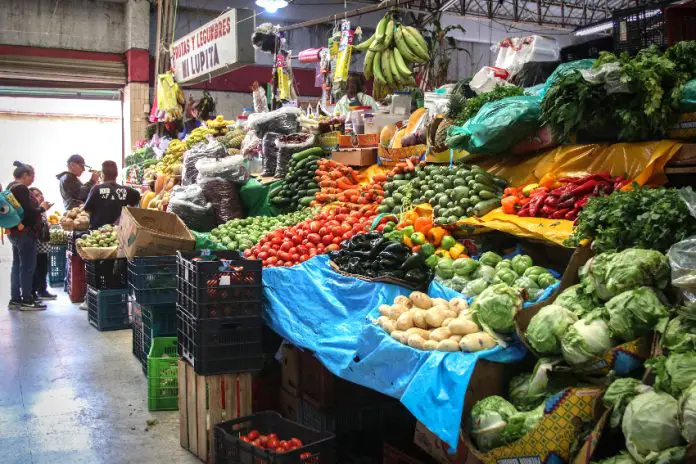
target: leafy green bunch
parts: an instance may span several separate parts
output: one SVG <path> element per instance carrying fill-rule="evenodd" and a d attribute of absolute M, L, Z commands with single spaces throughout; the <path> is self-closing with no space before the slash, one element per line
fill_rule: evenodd
<path fill-rule="evenodd" d="M 583 239 L 593 240 L 593 247 L 597 253 L 609 251 L 622 250 L 633 247 L 666 251 L 671 245 L 696 233 L 696 219 L 692 216 L 677 189 L 661 189 L 639 188 L 634 185 L 634 189 L 629 191 L 615 191 L 610 196 L 592 198 L 580 212 L 572 235 L 565 243 L 570 246 L 578 246 Z"/>
<path fill-rule="evenodd" d="M 455 120 L 455 125 L 461 125 L 476 115 L 483 105 L 489 102 L 500 100 L 504 98 L 523 95 L 524 90 L 518 86 L 497 86 L 492 90 L 468 99 L 460 95 L 454 96 L 450 102 L 448 117 Z"/>

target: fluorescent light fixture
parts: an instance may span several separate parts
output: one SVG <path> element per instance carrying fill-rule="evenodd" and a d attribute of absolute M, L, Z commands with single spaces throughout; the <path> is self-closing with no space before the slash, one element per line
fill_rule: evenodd
<path fill-rule="evenodd" d="M 256 0 L 255 3 L 258 7 L 264 8 L 265 11 L 269 13 L 273 13 L 277 12 L 277 10 L 288 6 L 288 2 L 285 0 Z"/>
<path fill-rule="evenodd" d="M 613 28 L 613 21 L 604 22 L 589 26 L 580 28 L 573 33 L 574 36 L 585 36 L 589 35 L 596 34 L 606 31 L 611 31 Z"/>

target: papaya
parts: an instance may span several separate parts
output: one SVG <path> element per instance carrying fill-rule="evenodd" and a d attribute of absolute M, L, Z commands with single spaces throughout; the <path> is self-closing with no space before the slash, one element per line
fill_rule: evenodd
<path fill-rule="evenodd" d="M 382 128 L 380 135 L 380 143 L 385 147 L 389 147 L 390 143 L 393 138 L 395 134 L 397 129 L 394 124 L 388 124 Z"/>
<path fill-rule="evenodd" d="M 402 148 L 402 140 L 405 134 L 406 134 L 406 130 L 407 129 L 403 128 L 396 132 L 394 136 L 391 144 L 391 148 Z"/>

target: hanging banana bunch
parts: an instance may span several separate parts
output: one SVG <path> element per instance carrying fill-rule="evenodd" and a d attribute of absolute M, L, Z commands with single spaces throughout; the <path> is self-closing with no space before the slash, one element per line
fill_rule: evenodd
<path fill-rule="evenodd" d="M 423 37 L 417 29 L 411 26 L 405 26 L 397 22 L 390 12 L 381 19 L 377 26 L 375 34 L 359 44 L 354 46 L 352 50 L 365 53 L 363 72 L 367 79 L 374 78 L 375 86 L 385 92 L 394 91 L 407 86 L 415 86 L 416 82 L 412 69 L 413 65 L 421 65 L 430 59 L 427 45 Z"/>

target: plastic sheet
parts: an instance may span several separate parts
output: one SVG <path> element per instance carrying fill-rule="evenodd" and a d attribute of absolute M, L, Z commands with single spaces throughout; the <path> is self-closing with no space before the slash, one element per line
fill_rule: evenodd
<path fill-rule="evenodd" d="M 269 177 L 276 174 L 278 156 L 280 151 L 276 143 L 279 136 L 279 134 L 273 132 L 269 132 L 264 135 L 261 146 L 262 154 L 262 176 Z"/>
<path fill-rule="evenodd" d="M 672 285 L 680 289 L 686 301 L 690 304 L 696 303 L 696 236 L 692 236 L 684 240 L 676 243 L 668 250 L 667 256 L 669 259 L 671 270 L 671 281 Z M 685 203 L 689 209 L 692 216 L 696 217 L 696 193 L 690 188 L 686 188 L 681 190 L 681 196 Z"/>
<path fill-rule="evenodd" d="M 539 96 L 543 98 L 548 90 L 556 81 L 560 76 L 572 71 L 591 68 L 595 61 L 594 59 L 582 59 L 574 61 L 560 64 L 549 77 L 546 81 L 544 89 L 540 92 Z"/>
<path fill-rule="evenodd" d="M 683 87 L 679 102 L 679 111 L 683 113 L 696 112 L 696 79 L 692 79 L 687 82 Z"/>
<path fill-rule="evenodd" d="M 217 224 L 223 224 L 233 219 L 245 217 L 244 209 L 238 191 L 238 187 L 230 181 L 217 177 L 201 178 L 198 182 L 207 200 L 213 207 Z"/>
<path fill-rule="evenodd" d="M 288 268 L 272 268 L 264 270 L 263 281 L 266 306 L 264 314 L 267 322 L 276 332 L 297 346 L 312 350 L 329 371 L 345 379 L 368 387 L 400 400 L 416 418 L 453 448 L 457 446 L 464 400 L 469 381 L 478 358 L 497 362 L 518 362 L 525 356 L 525 350 L 519 341 L 506 348 L 498 347 L 477 353 L 420 351 L 399 343 L 371 322 L 379 315 L 377 307 L 381 304 L 392 303 L 395 296 L 408 294 L 410 290 L 391 284 L 368 282 L 334 272 L 329 266 L 327 256 L 318 256 L 299 265 Z M 436 297 L 451 298 L 459 294 L 436 283 L 431 283 L 429 294 Z M 303 299 L 287 298 L 292 294 L 303 294 Z"/>
<path fill-rule="evenodd" d="M 299 124 L 297 120 L 301 110 L 297 108 L 283 108 L 269 112 L 251 114 L 248 119 L 249 126 L 261 137 L 269 132 L 274 132 L 282 134 L 291 134 L 299 131 Z"/>
<path fill-rule="evenodd" d="M 168 205 L 168 211 L 177 214 L 189 229 L 201 232 L 208 232 L 216 226 L 215 214 L 212 206 L 209 202 L 204 206 L 200 206 L 194 203 L 188 201 L 177 199 L 172 195 Z"/>
<path fill-rule="evenodd" d="M 256 216 L 275 216 L 281 213 L 269 202 L 268 196 L 269 192 L 275 187 L 281 185 L 281 180 L 268 184 L 262 184 L 255 179 L 250 179 L 245 185 L 240 188 L 240 198 L 249 217 Z"/>
<path fill-rule="evenodd" d="M 240 155 L 233 155 L 221 159 L 211 158 L 204 158 L 200 159 L 195 163 L 195 167 L 198 172 L 198 180 L 205 178 L 216 177 L 236 183 L 245 183 L 249 177 L 249 173 L 244 158 Z"/>
<path fill-rule="evenodd" d="M 195 164 L 200 160 L 206 158 L 223 158 L 227 156 L 224 146 L 220 143 L 214 140 L 207 143 L 201 143 L 194 146 L 189 150 L 184 153 L 182 171 L 182 185 L 186 186 L 194 183 L 197 181 L 198 171 Z"/>

